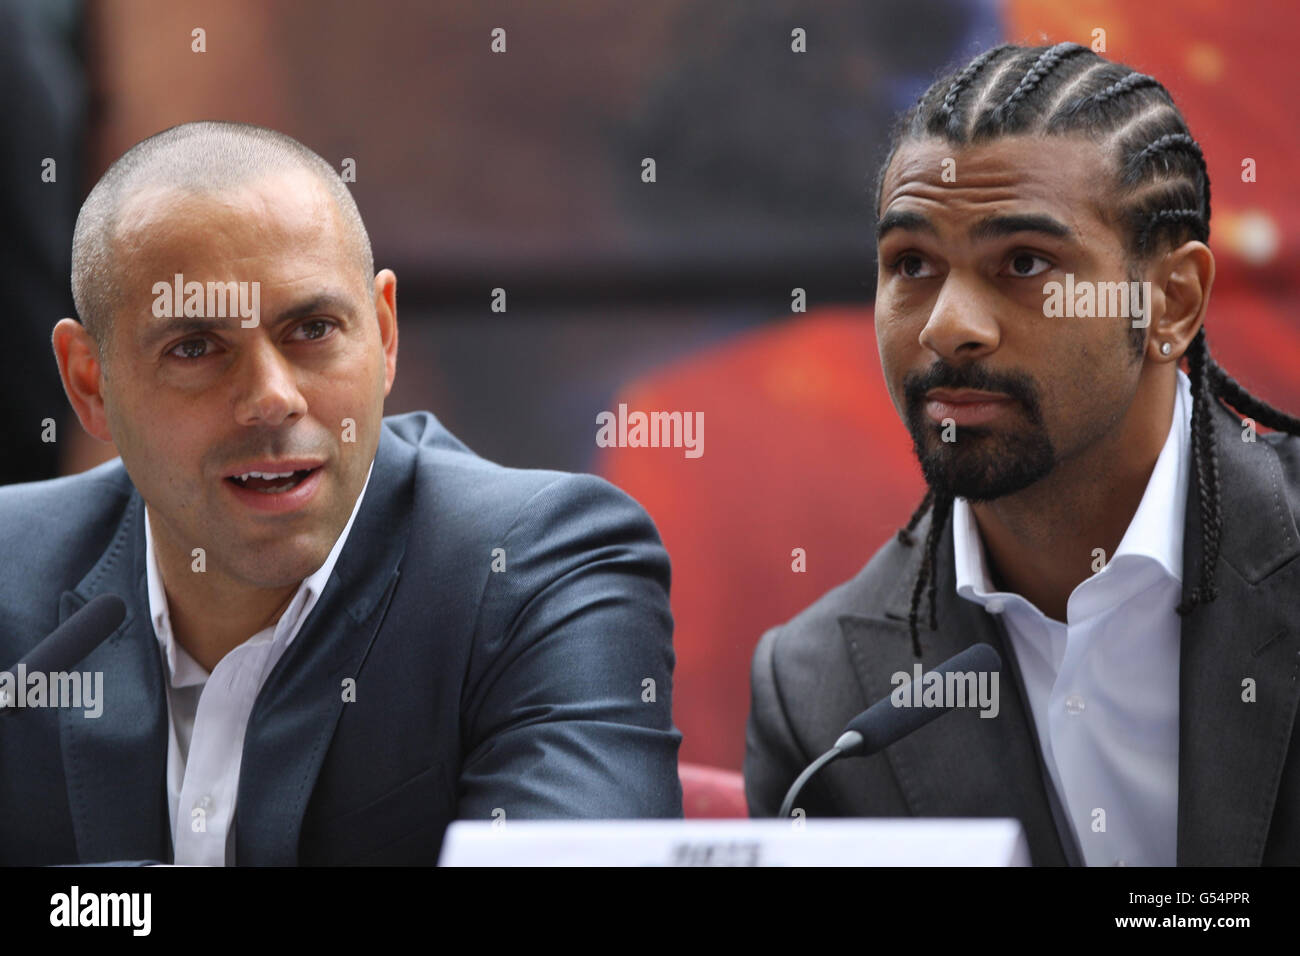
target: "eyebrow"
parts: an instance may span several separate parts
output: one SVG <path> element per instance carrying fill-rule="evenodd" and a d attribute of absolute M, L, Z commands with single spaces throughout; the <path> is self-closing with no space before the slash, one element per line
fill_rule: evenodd
<path fill-rule="evenodd" d="M 969 235 L 972 240 L 977 241 L 1003 237 L 1024 232 L 1037 232 L 1057 239 L 1071 240 L 1075 238 L 1073 230 L 1058 220 L 1046 214 L 1015 214 L 985 217 L 970 228 Z M 930 234 L 935 236 L 939 233 L 933 223 L 925 216 L 917 211 L 899 211 L 888 212 L 878 222 L 875 241 L 879 244 L 887 233 L 899 229 Z"/>
<path fill-rule="evenodd" d="M 937 236 L 937 230 L 927 217 L 917 212 L 911 211 L 892 211 L 885 214 L 877 223 L 876 240 L 878 244 L 890 231 L 901 230 L 919 232 L 925 232 Z"/>
<path fill-rule="evenodd" d="M 200 317 L 188 317 L 164 318 L 150 324 L 140 336 L 141 347 L 147 350 L 169 336 L 233 329 L 243 330 L 239 323 L 242 319 L 237 310 L 235 315 L 222 318 Z M 354 311 L 350 300 L 338 294 L 328 292 L 319 294 L 283 310 L 269 321 L 259 315 L 259 324 L 272 328 L 317 313 L 332 313 L 350 317 Z"/>
<path fill-rule="evenodd" d="M 970 237 L 974 240 L 980 240 L 1003 237 L 1022 232 L 1038 232 L 1058 239 L 1067 240 L 1073 239 L 1074 233 L 1069 227 L 1049 215 L 1043 214 L 1020 214 L 1018 215 L 990 216 L 977 223 L 970 231 Z"/>

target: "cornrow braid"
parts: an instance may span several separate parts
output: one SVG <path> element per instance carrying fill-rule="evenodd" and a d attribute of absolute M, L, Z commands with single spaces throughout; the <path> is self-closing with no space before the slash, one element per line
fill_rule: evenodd
<path fill-rule="evenodd" d="M 1250 394 L 1223 370 L 1207 352 L 1206 361 L 1210 382 L 1210 389 L 1217 397 L 1237 411 L 1266 427 L 1291 434 L 1300 434 L 1300 419 L 1273 408 Z"/>
<path fill-rule="evenodd" d="M 1153 233 L 1168 224 L 1197 223 L 1201 220 L 1201 211 L 1197 209 L 1183 208 L 1181 209 L 1160 209 L 1153 212 L 1139 232 L 1136 245 L 1140 254 L 1148 252 L 1148 241 Z"/>
<path fill-rule="evenodd" d="M 1176 174 L 1180 171 L 1171 167 L 1168 162 L 1176 155 L 1190 157 L 1194 162 L 1194 170 L 1200 181 L 1198 201 L 1201 208 L 1195 217 L 1186 216 L 1186 209 L 1175 210 L 1181 215 L 1161 217 L 1154 224 L 1176 225 L 1181 221 L 1189 224 L 1191 237 L 1208 243 L 1211 212 L 1211 194 L 1209 177 L 1203 154 L 1198 144 L 1189 134 L 1174 132 L 1160 136 L 1132 154 L 1125 162 L 1121 180 L 1123 186 L 1133 188 L 1152 172 L 1152 159 L 1158 157 L 1164 160 L 1164 174 Z M 1140 259 L 1150 254 L 1146 244 L 1153 223 L 1149 220 L 1138 229 L 1133 254 Z M 1182 233 L 1178 228 L 1174 233 Z"/>
<path fill-rule="evenodd" d="M 909 520 L 906 526 L 898 531 L 897 537 L 899 542 L 910 547 L 915 543 L 912 533 L 932 503 L 933 497 L 933 490 L 927 488 L 927 492 Z"/>
<path fill-rule="evenodd" d="M 933 133 L 942 133 L 952 120 L 960 98 L 969 85 L 986 65 L 1005 51 L 1015 48 L 1012 44 L 1004 44 L 993 48 L 978 56 L 959 72 L 950 85 L 928 128 Z"/>
<path fill-rule="evenodd" d="M 989 117 L 989 125 L 998 126 L 1006 124 L 1018 107 L 1040 84 L 1051 73 L 1066 59 L 1079 53 L 1089 52 L 1088 48 L 1076 43 L 1062 43 L 1054 46 L 1042 53 L 1004 101 L 996 107 Z"/>
<path fill-rule="evenodd" d="M 1213 601 L 1218 594 L 1214 579 L 1220 547 L 1222 520 L 1220 509 L 1221 491 L 1219 481 L 1218 464 L 1210 418 L 1213 398 L 1208 387 L 1208 349 L 1203 327 L 1194 338 L 1187 351 L 1189 375 L 1192 384 L 1193 404 L 1191 428 L 1193 447 L 1193 467 L 1198 488 L 1199 509 L 1202 525 L 1202 559 L 1200 581 L 1176 610 L 1182 616 L 1189 614 L 1197 605 Z"/>
<path fill-rule="evenodd" d="M 1173 248 L 1189 239 L 1209 242 L 1212 193 L 1205 158 L 1168 91 L 1156 79 L 1110 61 L 1075 43 L 1044 47 L 1000 46 L 975 58 L 964 67 L 936 81 L 894 130 L 889 151 L 876 177 L 876 210 L 880 205 L 885 175 L 901 143 L 925 134 L 942 136 L 956 146 L 1028 132 L 1049 135 L 1085 133 L 1097 140 L 1109 136 L 1109 148 L 1117 154 L 1113 167 L 1119 196 L 1117 208 L 1135 268 L 1147 262 L 1163 248 Z M 1191 451 L 1201 520 L 1202 560 L 1199 578 L 1177 610 L 1181 616 L 1216 598 L 1215 573 L 1220 552 L 1222 527 L 1220 475 L 1214 440 L 1213 413 L 1217 402 L 1275 430 L 1300 436 L 1300 418 L 1279 411 L 1248 392 L 1214 362 L 1203 327 L 1189 344 L 1186 356 L 1193 397 Z M 921 595 L 930 598 L 930 628 L 938 627 L 935 603 L 937 549 L 953 500 L 930 489 L 897 539 L 911 547 L 913 532 L 927 512 L 932 515 L 912 596 L 909 624 L 914 653 L 920 657 L 919 614 Z M 972 123 L 956 122 L 964 98 L 981 104 L 998 93 L 1005 70 L 988 70 L 988 65 L 1009 53 L 1030 65 L 999 105 L 981 111 Z M 1059 90 L 1068 90 L 1069 103 L 1053 104 L 1048 76 Z"/>
<path fill-rule="evenodd" d="M 1134 72 L 1128 74 L 1105 88 L 1076 100 L 1065 110 L 1060 119 L 1064 122 L 1071 121 L 1079 112 L 1102 109 L 1113 100 L 1125 94 L 1146 88 L 1153 88 L 1163 91 L 1163 87 L 1151 76 Z"/>
<path fill-rule="evenodd" d="M 936 588 L 936 560 L 938 543 L 942 536 L 944 526 L 953 501 L 951 496 L 932 492 L 926 495 L 932 503 L 932 518 L 926 537 L 925 548 L 918 576 L 913 589 L 908 621 L 914 655 L 919 661 L 922 657 L 918 625 L 920 599 L 928 584 L 929 616 L 929 626 L 931 630 L 937 629 Z"/>
<path fill-rule="evenodd" d="M 1140 181 L 1146 165 L 1154 157 L 1165 158 L 1168 153 L 1179 151 L 1190 153 L 1198 164 L 1204 165 L 1204 158 L 1199 145 L 1190 135 L 1179 133 L 1170 133 L 1159 137 L 1132 155 L 1126 162 L 1122 180 L 1125 185 L 1132 185 Z"/>

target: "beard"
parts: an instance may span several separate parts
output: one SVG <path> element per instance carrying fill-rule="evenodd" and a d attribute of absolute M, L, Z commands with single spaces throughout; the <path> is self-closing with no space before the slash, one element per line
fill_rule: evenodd
<path fill-rule="evenodd" d="M 1042 419 L 1037 387 L 1032 379 L 1023 373 L 992 373 L 978 366 L 951 367 L 939 361 L 924 373 L 909 373 L 904 379 L 906 422 L 925 481 L 936 495 L 964 498 L 973 502 L 990 501 L 1023 490 L 1048 475 L 1058 462 L 1054 447 Z M 1012 426 L 955 426 L 954 441 L 943 441 L 945 425 L 932 421 L 925 412 L 926 393 L 934 388 L 971 389 L 1007 394 L 1018 406 L 1025 421 Z"/>

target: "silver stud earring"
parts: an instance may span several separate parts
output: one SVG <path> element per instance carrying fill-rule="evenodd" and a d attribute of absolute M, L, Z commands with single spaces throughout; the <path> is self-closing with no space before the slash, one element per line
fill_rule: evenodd
<path fill-rule="evenodd" d="M 1170 354 L 1171 350 L 1171 344 L 1168 342 L 1163 342 L 1160 347 L 1160 351 L 1162 355 L 1166 355 Z"/>

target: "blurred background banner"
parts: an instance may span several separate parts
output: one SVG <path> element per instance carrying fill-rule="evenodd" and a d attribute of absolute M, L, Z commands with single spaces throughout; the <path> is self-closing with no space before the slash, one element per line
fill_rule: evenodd
<path fill-rule="evenodd" d="M 428 408 L 479 453 L 510 465 L 596 471 L 628 491 L 651 511 L 672 557 L 678 663 L 674 701 L 685 761 L 739 770 L 743 757 L 750 654 L 760 635 L 854 574 L 910 513 L 924 492 L 907 433 L 888 398 L 875 349 L 872 182 L 894 118 L 943 70 L 997 43 L 1105 42 L 1104 54 L 1155 76 L 1170 89 L 1206 154 L 1214 195 L 1211 243 L 1220 267 L 1206 326 L 1216 357 L 1246 387 L 1283 409 L 1300 409 L 1300 336 L 1295 323 L 1300 222 L 1292 40 L 1300 29 L 1300 13 L 1291 3 L 984 1 L 980 0 L 555 2 L 345 2 L 130 0 L 0 0 L 5 131 L 0 188 L 7 242 L 1 281 L 4 481 L 31 480 L 85 467 L 115 452 L 83 438 L 59 385 L 48 335 L 70 310 L 69 255 L 74 215 L 91 184 L 131 144 L 166 127 L 197 119 L 239 120 L 286 131 L 356 178 L 351 184 L 381 266 L 396 270 L 402 350 L 389 413 Z M 619 408 L 704 413 L 704 454 L 695 459 L 674 448 L 598 448 L 597 415 Z M 1257 181 L 1242 182 L 1243 159 L 1255 159 Z M 57 421 L 58 442 L 41 441 L 45 421 Z M 504 290 L 505 312 L 492 309 L 496 289 Z"/>

